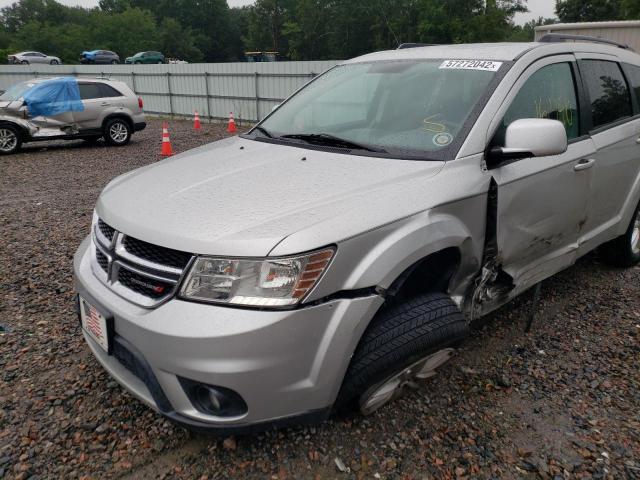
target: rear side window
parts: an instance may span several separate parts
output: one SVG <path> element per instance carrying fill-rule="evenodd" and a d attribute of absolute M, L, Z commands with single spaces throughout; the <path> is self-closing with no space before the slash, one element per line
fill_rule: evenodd
<path fill-rule="evenodd" d="M 101 92 L 101 96 L 104 97 L 118 97 L 122 96 L 122 94 L 114 88 L 108 85 L 104 84 L 99 84 L 99 87 Z"/>
<path fill-rule="evenodd" d="M 516 120 L 530 118 L 542 118 L 558 120 L 562 122 L 565 127 L 568 139 L 579 137 L 579 120 L 577 100 L 572 70 L 569 63 L 558 63 L 543 67 L 531 75 L 525 82 L 509 107 L 494 138 L 493 145 L 503 145 L 507 126 Z"/>
<path fill-rule="evenodd" d="M 631 85 L 631 89 L 639 107 L 640 105 L 640 67 L 633 65 L 625 64 L 624 69 L 628 79 Z"/>
<path fill-rule="evenodd" d="M 103 96 L 101 91 L 100 84 L 96 83 L 89 83 L 85 84 L 79 83 L 79 90 L 81 99 L 84 100 L 99 98 Z"/>
<path fill-rule="evenodd" d="M 584 60 L 580 64 L 583 80 L 590 98 L 593 127 L 596 128 L 614 122 L 623 118 L 631 116 L 632 112 L 629 91 L 620 67 L 616 62 L 599 60 Z"/>

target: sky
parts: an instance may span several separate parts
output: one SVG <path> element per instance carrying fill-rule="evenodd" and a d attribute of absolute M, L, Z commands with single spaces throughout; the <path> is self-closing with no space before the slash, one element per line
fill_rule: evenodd
<path fill-rule="evenodd" d="M 546 18 L 549 17 L 555 17 L 554 10 L 555 4 L 555 0 L 528 0 L 527 4 L 530 12 L 525 14 L 517 14 L 515 18 L 515 22 L 521 25 L 532 19 L 536 19 L 541 16 Z M 57 0 L 61 3 L 68 5 L 78 5 L 86 7 L 92 7 L 97 6 L 99 0 Z M 234 7 L 251 4 L 255 0 L 227 0 L 230 7 Z M 16 0 L 0 0 L 0 8 L 9 5 Z"/>
<path fill-rule="evenodd" d="M 555 8 L 555 0 L 528 0 L 527 5 L 530 12 L 523 14 L 516 14 L 515 19 L 515 23 L 521 25 L 533 19 L 537 19 L 539 17 L 549 18 L 556 17 L 554 10 Z"/>

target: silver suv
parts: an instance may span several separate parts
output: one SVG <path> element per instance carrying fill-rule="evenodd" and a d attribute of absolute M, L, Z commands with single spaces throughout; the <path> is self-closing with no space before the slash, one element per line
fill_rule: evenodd
<path fill-rule="evenodd" d="M 465 338 L 471 321 L 492 311 L 597 248 L 610 264 L 629 267 L 640 261 L 640 57 L 628 50 L 599 44 L 554 42 L 432 46 L 374 53 L 350 60 L 324 73 L 292 96 L 247 134 L 219 141 L 118 177 L 105 187 L 97 202 L 91 233 L 77 251 L 74 263 L 83 336 L 100 363 L 130 392 L 165 416 L 191 426 L 230 431 L 248 431 L 291 422 L 319 421 L 336 409 L 355 408 L 367 415 L 402 393 L 405 386 L 434 375 Z"/>
<path fill-rule="evenodd" d="M 128 143 L 133 132 L 144 129 L 146 124 L 142 100 L 123 82 L 104 79 L 75 79 L 71 77 L 59 77 L 57 78 L 40 78 L 23 82 L 11 87 L 0 96 L 0 154 L 8 154 L 16 152 L 26 142 L 60 139 L 70 140 L 83 139 L 93 142 L 103 137 L 109 145 L 120 146 Z"/>

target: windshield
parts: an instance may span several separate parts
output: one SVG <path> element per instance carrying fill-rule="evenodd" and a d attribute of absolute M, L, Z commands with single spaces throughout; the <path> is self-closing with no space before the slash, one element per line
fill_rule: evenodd
<path fill-rule="evenodd" d="M 11 87 L 0 96 L 0 101 L 14 101 L 19 100 L 22 96 L 36 84 L 32 82 L 22 82 Z"/>
<path fill-rule="evenodd" d="M 501 62 L 474 62 L 431 60 L 403 60 L 341 65 L 322 75 L 277 109 L 255 130 L 276 138 L 293 135 L 297 142 L 307 136 L 330 135 L 355 144 L 391 154 L 405 153 L 426 156 L 433 152 L 445 149 L 455 141 L 474 106 L 487 90 L 490 82 L 500 67 Z"/>

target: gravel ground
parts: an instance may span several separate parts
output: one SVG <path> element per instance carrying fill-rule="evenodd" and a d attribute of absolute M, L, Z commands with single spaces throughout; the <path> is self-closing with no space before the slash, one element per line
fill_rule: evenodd
<path fill-rule="evenodd" d="M 337 417 L 322 425 L 283 430 L 254 436 L 222 439 L 191 433 L 166 421 L 120 389 L 94 360 L 80 334 L 73 303 L 72 256 L 81 239 L 88 233 L 92 209 L 99 192 L 113 176 L 160 159 L 160 121 L 152 121 L 146 130 L 135 135 L 130 145 L 122 148 L 93 147 L 80 142 L 28 145 L 21 154 L 0 159 L 0 478 L 337 478 L 640 478 L 640 375 L 638 368 L 640 357 L 640 268 L 621 270 L 605 267 L 594 253 L 544 284 L 541 303 L 531 334 L 522 333 L 530 307 L 530 293 L 478 323 L 457 357 L 436 377 L 372 417 Z M 225 136 L 224 126 L 203 124 L 203 132 L 194 132 L 189 122 L 170 123 L 173 148 L 179 152 Z"/>

